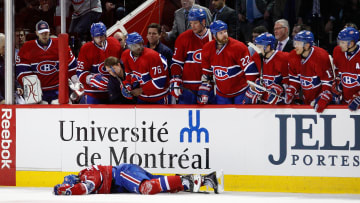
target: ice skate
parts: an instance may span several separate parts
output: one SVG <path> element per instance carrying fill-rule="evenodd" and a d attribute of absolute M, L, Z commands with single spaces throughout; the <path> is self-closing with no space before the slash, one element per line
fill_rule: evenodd
<path fill-rule="evenodd" d="M 201 184 L 202 184 L 202 179 L 201 175 L 189 174 L 191 175 L 187 175 L 181 176 L 181 177 L 183 184 L 187 186 L 189 192 L 199 192 Z"/>

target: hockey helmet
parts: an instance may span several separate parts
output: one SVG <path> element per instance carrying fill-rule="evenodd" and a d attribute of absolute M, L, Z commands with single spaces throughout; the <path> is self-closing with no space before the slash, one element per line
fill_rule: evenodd
<path fill-rule="evenodd" d="M 220 20 L 218 20 L 214 21 L 212 24 L 211 22 L 210 29 L 211 33 L 216 36 L 217 32 L 219 32 L 223 30 L 227 30 L 228 28 L 227 24 Z"/>
<path fill-rule="evenodd" d="M 106 25 L 105 27 L 104 23 L 100 22 L 96 23 L 93 23 L 91 26 L 90 33 L 91 31 L 91 36 L 94 37 L 102 36 L 106 35 Z"/>
<path fill-rule="evenodd" d="M 133 32 L 133 33 L 128 34 L 126 41 L 127 46 L 128 45 L 137 44 L 143 42 L 143 40 L 142 36 L 138 33 L 137 32 Z"/>
<path fill-rule="evenodd" d="M 275 44 L 276 40 L 274 36 L 270 33 L 266 32 L 267 33 L 263 33 L 257 37 L 256 36 L 255 43 L 256 44 L 263 45 L 264 47 L 265 50 L 267 46 L 270 45 L 271 49 L 275 49 Z"/>
<path fill-rule="evenodd" d="M 310 31 L 304 30 L 302 31 L 301 31 L 295 35 L 294 40 L 295 41 L 299 41 L 304 42 L 304 46 L 307 43 L 309 43 L 311 47 L 314 43 L 314 36 L 312 32 Z"/>
<path fill-rule="evenodd" d="M 347 27 L 345 28 L 339 32 L 338 36 L 338 40 L 343 41 L 354 41 L 356 43 L 359 39 L 359 34 L 358 30 L 354 29 L 356 28 L 351 27 Z"/>
<path fill-rule="evenodd" d="M 188 16 L 188 21 L 197 21 L 202 22 L 202 20 L 206 20 L 207 16 L 207 15 L 204 9 L 200 8 L 194 8 L 190 9 Z"/>

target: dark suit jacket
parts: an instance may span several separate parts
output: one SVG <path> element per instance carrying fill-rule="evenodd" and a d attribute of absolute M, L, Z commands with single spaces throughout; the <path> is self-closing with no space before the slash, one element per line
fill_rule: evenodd
<path fill-rule="evenodd" d="M 181 9 L 176 10 L 174 14 L 175 15 L 174 18 L 172 30 L 168 32 L 168 36 L 166 37 L 165 38 L 166 41 L 172 41 L 176 39 L 178 35 L 179 35 L 191 27 L 185 25 L 185 21 L 184 12 L 185 8 L 179 8 Z M 195 5 L 194 3 L 193 8 L 201 8 L 205 10 L 207 14 L 206 25 L 207 26 L 209 26 L 210 22 L 211 22 L 212 16 L 209 10 L 209 9 L 206 8 L 196 4 Z"/>
<path fill-rule="evenodd" d="M 293 50 L 294 49 L 293 44 L 293 40 L 289 39 L 284 47 L 282 51 L 285 52 L 289 52 Z M 276 43 L 275 47 L 277 47 L 278 43 L 278 41 L 276 41 Z"/>
<path fill-rule="evenodd" d="M 238 22 L 238 18 L 235 10 L 227 6 L 225 6 L 221 13 L 218 13 L 216 17 L 216 20 L 221 20 L 227 24 L 228 26 L 228 32 L 229 36 L 236 39 L 236 31 Z M 215 14 L 214 12 L 212 22 L 214 21 L 216 12 Z"/>

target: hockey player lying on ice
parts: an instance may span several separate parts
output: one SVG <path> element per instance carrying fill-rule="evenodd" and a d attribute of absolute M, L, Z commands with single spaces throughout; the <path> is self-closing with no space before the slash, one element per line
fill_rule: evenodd
<path fill-rule="evenodd" d="M 154 194 L 162 192 L 169 192 L 173 193 L 181 191 L 198 192 L 201 186 L 208 186 L 214 189 L 215 193 L 221 192 L 222 189 L 218 188 L 218 180 L 215 172 L 209 174 L 204 176 L 198 175 L 177 175 L 173 176 L 153 175 L 137 165 L 124 163 L 117 166 L 109 166 L 95 165 L 82 170 L 78 175 L 69 175 L 64 177 L 64 182 L 55 186 L 54 191 L 55 195 L 75 195 L 98 194 L 123 193 Z"/>

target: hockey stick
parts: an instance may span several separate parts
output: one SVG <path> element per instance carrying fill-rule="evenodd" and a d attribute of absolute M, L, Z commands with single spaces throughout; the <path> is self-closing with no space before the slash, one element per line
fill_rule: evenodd
<path fill-rule="evenodd" d="M 255 86 L 255 87 L 260 89 L 266 92 L 282 99 L 285 100 L 285 97 L 283 97 L 269 90 L 264 87 L 259 85 L 252 81 L 247 80 L 249 81 L 246 82 L 250 85 Z"/>
<path fill-rule="evenodd" d="M 252 42 L 248 42 L 248 45 L 252 48 L 259 54 L 260 58 L 261 65 L 260 70 L 260 83 L 262 86 L 263 82 L 263 59 L 264 57 L 261 50 L 254 44 Z"/>

